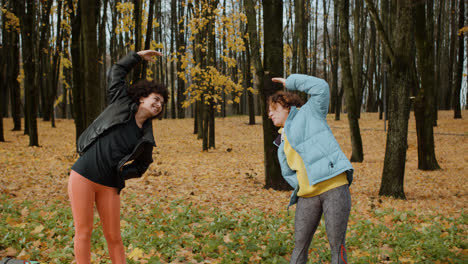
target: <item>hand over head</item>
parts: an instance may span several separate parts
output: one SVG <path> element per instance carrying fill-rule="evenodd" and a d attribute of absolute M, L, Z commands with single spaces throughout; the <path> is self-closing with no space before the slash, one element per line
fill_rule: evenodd
<path fill-rule="evenodd" d="M 286 79 L 281 77 L 274 77 L 276 78 L 272 78 L 272 81 L 277 83 L 281 83 L 283 86 L 284 88 L 286 85 Z"/>
<path fill-rule="evenodd" d="M 160 52 L 153 50 L 143 50 L 136 53 L 143 59 L 147 61 L 155 62 L 154 58 L 152 57 L 156 56 L 160 56 L 164 55 Z"/>

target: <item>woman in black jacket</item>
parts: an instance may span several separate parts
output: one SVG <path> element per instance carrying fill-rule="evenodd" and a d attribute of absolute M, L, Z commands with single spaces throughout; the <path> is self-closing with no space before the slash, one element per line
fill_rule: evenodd
<path fill-rule="evenodd" d="M 81 155 L 72 168 L 69 180 L 68 187 L 75 227 L 74 247 L 76 262 L 79 264 L 90 263 L 91 236 L 93 225 L 94 203 L 99 213 L 111 260 L 115 264 L 126 263 L 125 252 L 120 233 L 120 190 L 125 187 L 125 180 L 130 178 L 141 177 L 152 161 L 152 147 L 156 146 L 153 135 L 152 124 L 153 118 L 162 116 L 164 105 L 168 98 L 168 91 L 165 86 L 146 80 L 140 80 L 130 87 L 126 85 L 125 79 L 130 70 L 143 59 L 149 61 L 154 61 L 153 57 L 163 55 L 155 50 L 145 50 L 137 53 L 132 52 L 111 67 L 108 78 L 108 87 L 109 105 L 80 136 L 77 143 L 77 151 Z"/>

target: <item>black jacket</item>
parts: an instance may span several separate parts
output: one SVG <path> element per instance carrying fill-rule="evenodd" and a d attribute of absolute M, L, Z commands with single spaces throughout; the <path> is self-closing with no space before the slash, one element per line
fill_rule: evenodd
<path fill-rule="evenodd" d="M 127 85 L 125 80 L 126 76 L 135 65 L 143 59 L 135 52 L 132 52 L 111 67 L 108 76 L 108 96 L 109 104 L 104 110 L 79 137 L 77 144 L 77 152 L 81 155 L 108 129 L 120 124 L 127 122 L 136 112 L 138 108 L 137 104 L 127 95 Z M 116 173 L 118 176 L 118 193 L 125 187 L 125 180 L 132 178 L 141 177 L 153 161 L 152 156 L 152 148 L 156 146 L 153 134 L 152 124 L 152 120 L 148 119 L 143 125 L 143 135 L 136 145 L 132 152 L 119 161 Z M 129 160 L 133 162 L 126 164 Z"/>

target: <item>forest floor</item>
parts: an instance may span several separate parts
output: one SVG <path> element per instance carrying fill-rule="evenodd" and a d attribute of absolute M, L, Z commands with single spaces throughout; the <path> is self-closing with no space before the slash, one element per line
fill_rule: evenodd
<path fill-rule="evenodd" d="M 203 153 L 201 143 L 193 133 L 193 119 L 157 120 L 153 125 L 157 147 L 153 152 L 154 162 L 142 178 L 127 181 L 127 186 L 122 192 L 122 233 L 129 263 L 287 263 L 293 246 L 294 206 L 286 211 L 291 191 L 277 191 L 264 188 L 263 141 L 261 124 L 248 125 L 248 116 L 216 118 L 216 148 Z M 404 186 L 407 200 L 400 200 L 378 196 L 384 162 L 386 135 L 383 122 L 375 113 L 363 113 L 360 122 L 364 153 L 364 163 L 354 163 L 354 180 L 351 186 L 352 208 L 347 237 L 349 263 L 468 263 L 468 215 L 465 209 L 468 203 L 468 111 L 463 110 L 461 120 L 453 120 L 453 111 L 441 111 L 434 132 L 436 156 L 441 169 L 434 171 L 418 171 L 417 139 L 413 112 L 409 121 L 408 147 Z M 0 143 L 0 258 L 8 256 L 36 260 L 46 263 L 71 263 L 73 258 L 72 242 L 73 228 L 67 192 L 67 180 L 71 167 L 78 156 L 75 151 L 75 136 L 73 120 L 56 120 L 56 128 L 50 128 L 50 122 L 38 121 L 39 147 L 28 147 L 29 138 L 20 131 L 12 131 L 12 119 L 4 119 L 5 142 Z M 312 242 L 309 263 L 329 263 L 330 255 L 323 222 Z M 350 156 L 351 146 L 347 118 L 344 114 L 341 121 L 334 121 L 334 115 L 328 115 L 328 123 L 346 155 Z M 110 263 L 101 230 L 95 217 L 97 230 L 93 236 L 93 263 Z"/>

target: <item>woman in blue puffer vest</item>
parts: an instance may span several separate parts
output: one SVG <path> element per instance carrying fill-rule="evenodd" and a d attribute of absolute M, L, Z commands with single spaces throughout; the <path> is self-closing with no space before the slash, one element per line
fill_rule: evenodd
<path fill-rule="evenodd" d="M 331 131 L 326 121 L 329 102 L 329 87 L 326 81 L 315 77 L 298 74 L 293 74 L 286 79 L 282 78 L 273 78 L 272 81 L 281 83 L 289 90 L 295 90 L 306 92 L 310 97 L 305 105 L 297 94 L 281 91 L 276 93 L 269 98 L 269 117 L 277 127 L 281 127 L 279 139 L 275 141 L 278 146 L 278 157 L 283 177 L 294 189 L 289 205 L 297 204 L 295 216 L 295 246 L 289 263 L 307 263 L 308 250 L 314 234 L 320 222 L 322 214 L 324 215 L 326 229 L 332 253 L 332 264 L 346 263 L 345 237 L 348 219 L 351 207 L 351 200 L 349 188 L 353 178 L 353 167 L 342 151 Z"/>

